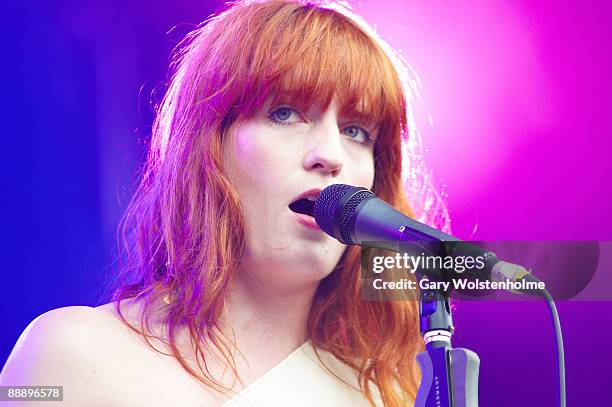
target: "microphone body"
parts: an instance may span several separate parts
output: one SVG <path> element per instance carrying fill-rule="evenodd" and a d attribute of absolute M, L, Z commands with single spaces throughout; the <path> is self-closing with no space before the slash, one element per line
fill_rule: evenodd
<path fill-rule="evenodd" d="M 459 239 L 417 221 L 405 215 L 398 211 L 386 202 L 372 194 L 372 197 L 364 199 L 362 203 L 356 208 L 352 227 L 349 225 L 351 232 L 351 242 L 347 244 L 356 244 L 360 245 L 364 242 L 369 241 L 382 241 L 386 240 L 407 241 L 433 241 L 444 242 L 459 241 Z"/>
<path fill-rule="evenodd" d="M 417 221 L 403 214 L 365 188 L 341 184 L 335 184 L 327 187 L 321 192 L 315 203 L 314 212 L 315 221 L 323 231 L 345 244 L 373 247 L 399 252 L 405 247 L 401 242 L 410 242 L 428 253 L 446 256 L 482 256 L 485 260 L 485 267 L 477 271 L 477 275 L 470 272 L 473 277 L 500 282 L 505 281 L 517 282 L 523 279 L 532 282 L 540 282 L 523 267 L 499 260 L 494 253 L 463 241 Z"/>

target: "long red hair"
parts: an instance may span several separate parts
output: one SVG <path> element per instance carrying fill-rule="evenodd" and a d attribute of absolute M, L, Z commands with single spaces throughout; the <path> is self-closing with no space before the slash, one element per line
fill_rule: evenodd
<path fill-rule="evenodd" d="M 375 146 L 375 177 L 373 189 L 377 195 L 408 215 L 413 216 L 403 189 L 402 176 L 402 146 L 409 134 L 408 98 L 395 62 L 371 30 L 348 12 L 309 3 L 275 0 L 262 2 L 236 2 L 189 34 L 177 49 L 172 64 L 168 89 L 156 115 L 149 154 L 137 189 L 119 228 L 122 256 L 113 296 L 117 311 L 126 324 L 149 340 L 149 332 L 131 325 L 121 313 L 120 302 L 129 298 L 142 300 L 140 327 L 147 327 L 153 304 L 170 295 L 172 299 L 163 322 L 168 334 L 163 338 L 183 367 L 202 382 L 219 391 L 226 389 L 201 367 L 200 360 L 207 360 L 200 343 L 208 340 L 224 355 L 229 366 L 236 372 L 230 340 L 221 333 L 218 323 L 226 294 L 245 247 L 244 221 L 239 200 L 222 169 L 221 146 L 226 129 L 236 119 L 250 118 L 270 95 L 294 102 L 299 107 L 317 105 L 325 109 L 335 96 L 345 112 L 358 113 L 381 127 Z M 423 348 L 418 331 L 418 304 L 410 301 L 365 302 L 360 299 L 360 249 L 349 246 L 332 273 L 321 281 L 313 302 L 308 323 L 308 332 L 315 349 L 327 350 L 355 369 L 364 395 L 374 405 L 371 383 L 377 386 L 385 406 L 402 407 L 415 398 L 419 380 L 414 357 Z M 190 367 L 178 349 L 175 334 L 177 326 L 186 326 L 198 353 L 199 371 Z"/>

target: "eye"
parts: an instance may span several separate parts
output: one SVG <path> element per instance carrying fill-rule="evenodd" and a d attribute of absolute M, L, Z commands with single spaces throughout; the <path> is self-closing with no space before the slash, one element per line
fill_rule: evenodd
<path fill-rule="evenodd" d="M 357 126 L 349 126 L 343 129 L 344 134 L 345 134 L 352 139 L 360 143 L 368 145 L 372 143 L 375 140 L 371 137 L 370 133 L 361 127 Z"/>
<path fill-rule="evenodd" d="M 276 124 L 285 125 L 302 122 L 302 119 L 297 111 L 289 107 L 281 107 L 276 109 L 272 111 L 268 114 L 269 118 Z"/>

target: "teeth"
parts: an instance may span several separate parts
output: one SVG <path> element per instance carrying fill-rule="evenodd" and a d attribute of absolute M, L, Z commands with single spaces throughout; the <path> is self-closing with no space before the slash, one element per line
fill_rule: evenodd
<path fill-rule="evenodd" d="M 306 196 L 306 199 L 312 202 L 316 201 L 317 197 L 316 195 L 308 195 L 310 196 Z"/>

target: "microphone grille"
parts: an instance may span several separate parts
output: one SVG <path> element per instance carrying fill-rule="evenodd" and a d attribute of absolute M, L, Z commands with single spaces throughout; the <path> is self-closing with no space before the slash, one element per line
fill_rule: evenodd
<path fill-rule="evenodd" d="M 366 189 L 343 184 L 333 184 L 322 190 L 317 199 L 314 206 L 314 217 L 321 230 L 345 244 L 354 244 L 351 238 L 351 234 L 354 212 L 357 206 L 366 198 L 372 196 L 376 196 L 372 192 Z"/>
<path fill-rule="evenodd" d="M 343 184 L 333 184 L 322 190 L 317 198 L 314 207 L 314 214 L 315 220 L 318 225 L 324 232 L 333 237 L 337 238 L 334 234 L 333 229 L 335 213 L 338 207 L 340 201 L 344 195 L 351 187 L 351 186 Z"/>
<path fill-rule="evenodd" d="M 362 189 L 353 194 L 343 206 L 339 222 L 339 229 L 343 242 L 347 244 L 356 244 L 350 236 L 354 226 L 354 216 L 357 206 L 365 199 L 374 195 L 372 192 L 366 189 Z"/>

